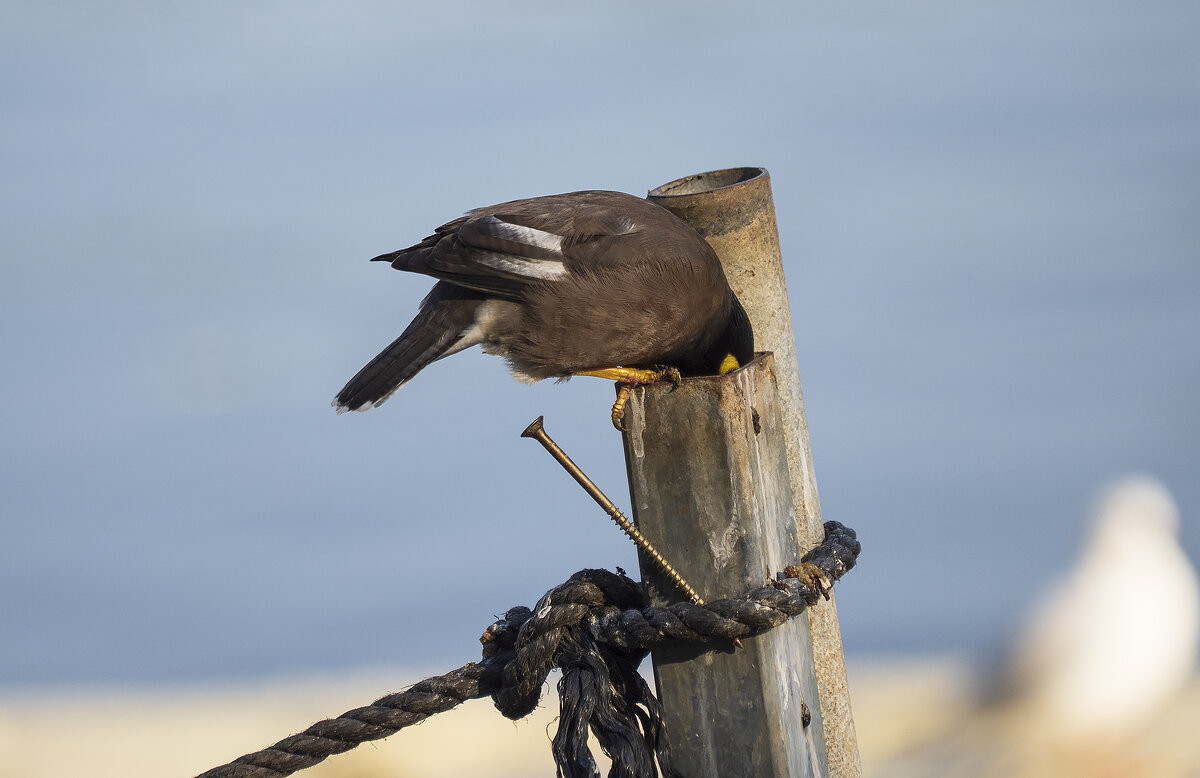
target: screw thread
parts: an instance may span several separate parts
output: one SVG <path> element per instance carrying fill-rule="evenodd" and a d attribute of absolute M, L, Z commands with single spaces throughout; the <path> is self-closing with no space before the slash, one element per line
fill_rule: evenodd
<path fill-rule="evenodd" d="M 538 417 L 522 432 L 522 437 L 531 437 L 537 440 L 609 515 L 624 533 L 633 540 L 636 546 L 648 556 L 654 564 L 676 584 L 696 605 L 703 605 L 704 601 L 665 558 L 640 532 L 603 493 L 594 483 L 546 433 L 543 424 L 543 417 Z"/>

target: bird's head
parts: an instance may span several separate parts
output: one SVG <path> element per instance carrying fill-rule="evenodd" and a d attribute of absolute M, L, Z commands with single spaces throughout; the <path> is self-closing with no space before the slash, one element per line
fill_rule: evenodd
<path fill-rule="evenodd" d="M 754 358 L 754 340 L 753 331 L 749 318 L 736 296 L 731 294 L 732 303 L 726 325 L 709 352 L 717 361 L 712 372 L 720 375 L 724 375 L 746 365 Z"/>

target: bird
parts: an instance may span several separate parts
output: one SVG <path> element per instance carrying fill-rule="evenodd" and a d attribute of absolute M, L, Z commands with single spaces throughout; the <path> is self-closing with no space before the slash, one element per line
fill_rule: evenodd
<path fill-rule="evenodd" d="M 1196 750 L 1182 740 L 1172 744 L 1173 734 L 1188 731 L 1198 648 L 1200 644 L 1200 580 L 1178 537 L 1184 522 L 1168 488 L 1154 476 L 1134 473 L 1116 478 L 1099 491 L 1076 559 L 1066 561 L 1062 576 L 1040 591 L 1021 620 L 1007 631 L 1011 640 L 1005 657 L 993 656 L 974 666 L 939 661 L 913 686 L 913 668 L 895 676 L 911 694 L 901 698 L 887 728 L 894 740 L 885 767 L 874 772 L 888 776 L 1072 777 L 1198 775 L 1182 768 L 1180 756 Z M 1043 531 L 1029 533 L 1026 543 L 1046 543 Z"/>
<path fill-rule="evenodd" d="M 361 369 L 333 399 L 336 411 L 363 411 L 380 405 L 431 363 L 476 345 L 505 359 L 513 376 L 524 383 L 591 375 L 617 381 L 618 396 L 610 415 L 619 430 L 630 388 L 666 379 L 676 383 L 686 376 L 727 374 L 753 359 L 753 331 L 747 313 L 729 285 L 715 252 L 689 224 L 650 200 L 615 191 L 588 190 L 509 201 L 471 211 L 435 229 L 434 233 L 413 246 L 372 258 L 398 269 L 438 279 L 403 333 Z"/>
<path fill-rule="evenodd" d="M 1074 567 L 1045 594 L 1028 618 L 1010 659 L 1009 682 L 1015 702 L 1043 736 L 1094 748 L 1097 743 L 1120 742 L 1192 678 L 1200 642 L 1200 582 L 1178 539 L 1181 523 L 1178 509 L 1168 489 L 1153 476 L 1131 475 L 1115 481 L 1101 494 L 1084 548 Z"/>

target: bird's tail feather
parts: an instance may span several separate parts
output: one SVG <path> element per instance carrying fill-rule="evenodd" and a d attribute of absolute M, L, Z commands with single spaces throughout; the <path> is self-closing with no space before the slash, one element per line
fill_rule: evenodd
<path fill-rule="evenodd" d="M 461 343 L 464 334 L 474 324 L 476 310 L 483 300 L 460 295 L 449 297 L 438 295 L 436 286 L 418 314 L 401 335 L 357 373 L 337 395 L 333 403 L 339 413 L 349 410 L 362 411 L 381 404 L 421 370 L 434 361 L 464 347 Z"/>

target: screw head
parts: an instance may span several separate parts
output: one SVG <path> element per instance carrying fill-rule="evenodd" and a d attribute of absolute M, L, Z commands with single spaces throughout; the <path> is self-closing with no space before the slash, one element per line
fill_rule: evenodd
<path fill-rule="evenodd" d="M 539 416 L 531 423 L 527 427 L 521 434 L 521 437 L 536 437 L 538 432 L 542 430 L 544 425 L 543 424 L 544 416 Z"/>

